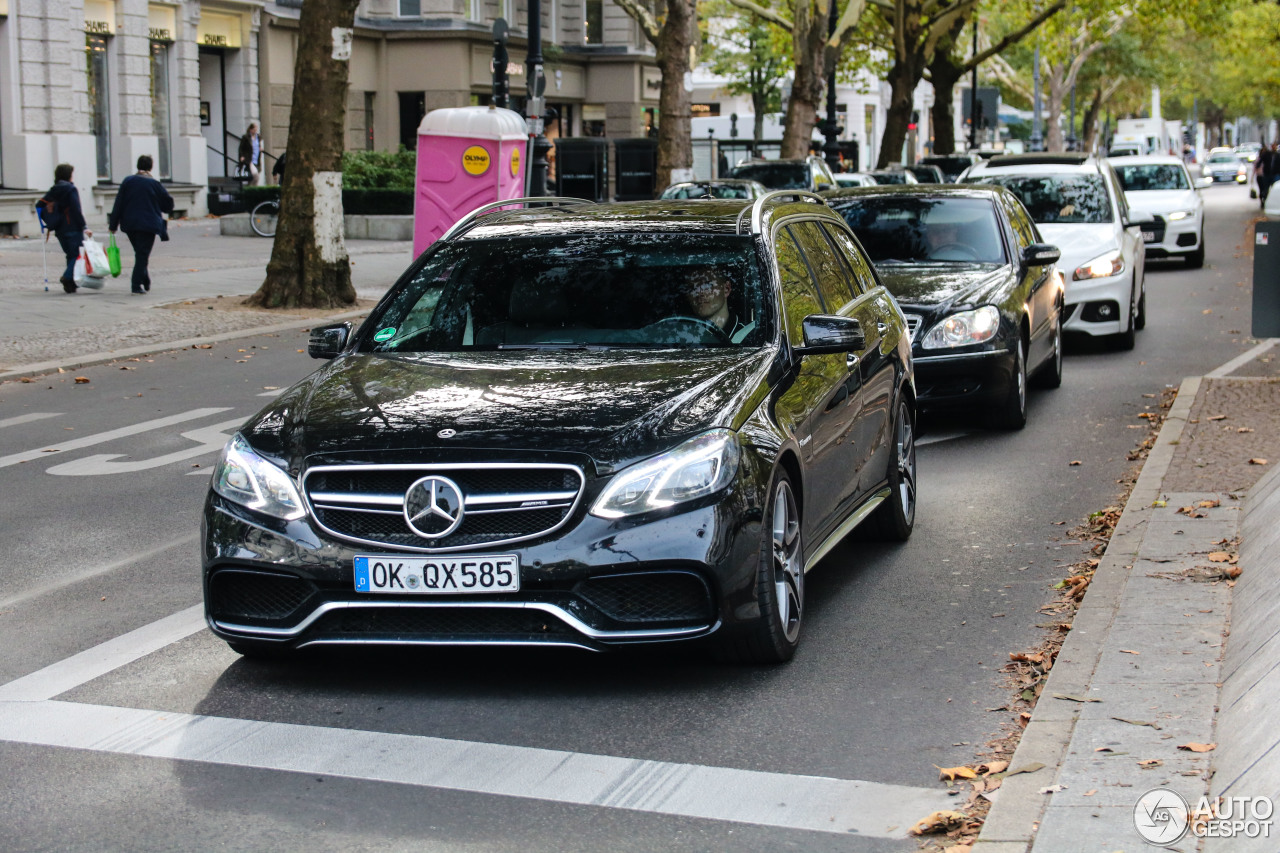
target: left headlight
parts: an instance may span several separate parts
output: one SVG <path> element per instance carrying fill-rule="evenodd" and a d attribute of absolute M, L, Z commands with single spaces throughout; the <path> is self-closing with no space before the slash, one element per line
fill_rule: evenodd
<path fill-rule="evenodd" d="M 1120 274 L 1124 269 L 1124 264 L 1120 250 L 1116 249 L 1099 256 L 1076 269 L 1073 277 L 1076 281 L 1116 275 Z"/>
<path fill-rule="evenodd" d="M 922 340 L 921 345 L 923 349 L 941 349 L 981 343 L 991 339 L 996 333 L 999 327 L 1000 315 L 997 307 L 988 305 L 974 310 L 957 313 L 947 317 L 932 327 Z"/>
<path fill-rule="evenodd" d="M 688 440 L 672 450 L 630 467 L 617 474 L 592 506 L 590 513 L 599 517 L 612 519 L 661 509 L 713 494 L 729 485 L 737 471 L 740 451 L 735 433 L 725 429 L 717 429 Z"/>
<path fill-rule="evenodd" d="M 301 498 L 290 477 L 282 470 L 253 451 L 246 440 L 238 432 L 227 444 L 213 470 L 212 487 L 215 492 L 228 500 L 258 512 L 285 520 L 300 518 L 306 513 Z"/>
<path fill-rule="evenodd" d="M 1170 213 L 1165 217 L 1167 221 L 1179 221 L 1187 218 L 1193 215 L 1193 211 L 1189 210 L 1178 210 Z"/>

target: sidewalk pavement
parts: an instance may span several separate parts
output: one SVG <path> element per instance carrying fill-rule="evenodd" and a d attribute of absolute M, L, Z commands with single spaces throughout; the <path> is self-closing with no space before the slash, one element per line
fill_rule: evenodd
<path fill-rule="evenodd" d="M 1176 822 L 1151 804 L 1177 805 L 1176 792 L 1193 812 L 1202 797 L 1266 797 L 1280 803 L 1280 736 L 1272 717 L 1280 695 L 1280 508 L 1280 348 L 1271 339 L 1209 374 L 1184 380 L 1121 516 L 1025 730 L 974 849 L 975 853 L 1083 853 L 1145 850 L 1274 851 L 1280 848 L 1280 814 L 1270 817 L 1267 837 L 1248 825 L 1236 828 L 1234 837 L 1200 840 Z M 1227 824 L 1215 823 L 1214 831 L 1233 831 Z"/>
<path fill-rule="evenodd" d="M 1186 379 L 1144 466 L 1008 769 L 1041 768 L 1004 777 L 974 853 L 1002 853 L 1163 849 L 1146 844 L 1135 826 L 1135 808 L 1143 794 L 1163 787 L 1181 796 L 1193 809 L 1201 796 L 1266 796 L 1280 803 L 1280 732 L 1270 721 L 1280 695 L 1280 456 L 1280 350 L 1272 339 L 1206 376 Z M 56 244 L 48 253 L 53 287 L 45 292 L 39 241 L 0 240 L 0 381 L 258 332 L 306 327 L 318 321 L 314 315 L 165 309 L 157 306 L 211 297 L 247 296 L 260 285 L 272 245 L 268 239 L 218 236 L 216 219 L 174 223 L 171 242 L 158 245 L 152 264 L 155 292 L 143 297 L 128 293 L 127 272 L 100 291 L 60 292 Z M 354 283 L 361 298 L 378 299 L 411 261 L 411 244 L 349 240 Z M 1204 850 L 1272 851 L 1280 848 L 1280 815 L 1273 817 L 1270 838 L 1210 840 Z M 1220 552 L 1233 555 L 1242 571 L 1236 584 L 1211 579 L 1233 563 L 1214 562 Z M 1168 849 L 1193 851 L 1202 843 L 1188 835 Z M 1178 749 L 1189 743 L 1217 745 L 1208 753 Z M 123 249 L 126 272 L 132 263 L 128 248 Z"/>

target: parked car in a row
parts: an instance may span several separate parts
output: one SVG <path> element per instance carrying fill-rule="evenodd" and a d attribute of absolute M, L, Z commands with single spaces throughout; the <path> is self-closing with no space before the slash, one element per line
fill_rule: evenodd
<path fill-rule="evenodd" d="M 808 192 L 787 191 L 746 200 L 680 200 L 598 205 L 567 200 L 500 201 L 471 213 L 419 256 L 357 329 L 347 323 L 314 328 L 309 353 L 327 363 L 278 397 L 237 431 L 215 466 L 203 516 L 202 553 L 206 617 L 213 632 L 245 656 L 269 656 L 317 646 L 543 645 L 595 649 L 704 639 L 730 660 L 785 662 L 796 652 L 806 613 L 805 575 L 856 526 L 893 541 L 910 537 L 916 518 L 916 391 L 907 323 L 844 219 Z"/>
<path fill-rule="evenodd" d="M 1204 265 L 1204 202 L 1199 190 L 1181 159 L 1170 155 L 1144 155 L 1125 158 L 1111 164 L 1131 210 L 1150 214 L 1153 222 L 1143 225 L 1141 232 L 1147 258 L 1181 257 L 1185 259 L 1188 267 L 1199 268 Z"/>

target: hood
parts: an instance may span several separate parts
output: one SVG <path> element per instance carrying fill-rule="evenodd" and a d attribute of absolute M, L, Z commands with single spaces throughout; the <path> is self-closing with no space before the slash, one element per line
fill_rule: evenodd
<path fill-rule="evenodd" d="M 946 308 L 954 304 L 974 303 L 979 304 L 1000 302 L 1012 278 L 1013 268 L 1007 265 L 958 263 L 914 263 L 906 264 L 887 263 L 877 265 L 876 270 L 884 285 L 903 306 L 933 307 Z"/>
<path fill-rule="evenodd" d="M 760 391 L 775 350 L 726 349 L 652 352 L 622 351 L 587 352 L 543 351 L 452 353 L 411 356 L 357 354 L 336 358 L 254 417 L 242 431 L 253 446 L 297 472 L 307 456 L 357 453 L 368 460 L 387 451 L 415 451 L 425 456 L 459 451 L 569 452 L 591 456 L 600 468 L 616 468 L 666 449 L 686 437 L 716 427 L 738 428 L 752 407 L 749 399 Z M 438 436 L 443 429 L 456 431 L 449 439 Z"/>
<path fill-rule="evenodd" d="M 1044 242 L 1057 246 L 1062 254 L 1057 266 L 1070 278 L 1071 272 L 1087 262 L 1109 251 L 1120 248 L 1119 237 L 1119 228 L 1116 223 L 1081 223 L 1063 224 L 1047 223 L 1037 225 Z"/>
<path fill-rule="evenodd" d="M 1196 190 L 1147 190 L 1143 191 L 1126 192 L 1126 199 L 1131 209 L 1164 217 L 1169 213 L 1181 210 L 1195 210 L 1198 202 Z"/>

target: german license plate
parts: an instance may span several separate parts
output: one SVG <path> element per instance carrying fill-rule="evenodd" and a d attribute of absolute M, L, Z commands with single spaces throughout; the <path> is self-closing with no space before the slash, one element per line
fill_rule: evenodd
<path fill-rule="evenodd" d="M 471 555 L 460 557 L 415 557 L 380 555 L 362 555 L 354 557 L 354 573 L 355 591 L 363 593 L 386 593 L 432 595 L 460 595 L 518 591 L 520 587 L 519 561 L 517 555 Z"/>
<path fill-rule="evenodd" d="M 1151 231 L 1143 231 L 1142 234 L 1143 240 L 1146 242 L 1155 242 L 1156 238 L 1155 232 Z"/>

